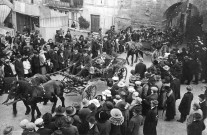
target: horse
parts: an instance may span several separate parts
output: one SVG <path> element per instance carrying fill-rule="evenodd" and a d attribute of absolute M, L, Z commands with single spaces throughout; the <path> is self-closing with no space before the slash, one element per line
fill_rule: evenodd
<path fill-rule="evenodd" d="M 37 86 L 41 85 L 40 84 L 48 82 L 50 80 L 51 80 L 50 76 L 46 74 L 47 75 L 36 74 L 35 75 L 29 78 L 27 78 L 25 79 L 33 85 Z"/>
<path fill-rule="evenodd" d="M 138 54 L 142 55 L 140 56 L 143 57 L 143 53 L 140 49 L 142 48 L 142 43 L 140 42 L 137 43 L 133 41 L 129 41 L 131 42 L 126 42 L 125 46 L 127 53 L 127 57 L 126 58 L 128 66 L 129 64 L 129 63 L 128 59 L 130 55 L 131 57 L 131 66 L 133 66 L 133 61 L 135 64 L 137 62 L 138 58 Z M 134 61 L 134 53 L 136 56 L 136 58 L 135 63 Z"/>
<path fill-rule="evenodd" d="M 10 77 L 0 78 L 0 89 L 1 94 L 6 93 L 10 92 L 9 91 L 12 87 L 11 83 L 12 84 L 15 80 L 16 81 L 20 80 L 28 82 L 33 85 L 35 86 L 39 86 L 41 83 L 45 83 L 49 81 L 50 80 L 51 80 L 50 76 L 46 75 L 37 74 L 32 77 L 30 78 L 18 78 L 18 79 L 15 77 Z M 25 116 L 29 114 L 31 110 L 29 106 L 26 102 L 25 100 L 22 100 L 26 108 Z M 15 116 L 17 115 L 17 111 L 16 107 L 17 103 L 15 103 L 17 102 L 13 103 L 13 115 Z M 46 105 L 47 101 L 46 102 L 45 100 L 44 105 Z"/>
<path fill-rule="evenodd" d="M 62 106 L 65 107 L 65 102 L 64 104 L 65 99 L 63 96 L 65 86 L 64 82 L 55 80 L 51 80 L 45 83 L 40 86 L 34 86 L 27 82 L 20 80 L 19 80 L 12 83 L 12 87 L 5 102 L 3 104 L 7 105 L 15 103 L 22 100 L 23 102 L 24 100 L 26 104 L 31 106 L 31 111 L 32 109 L 31 116 L 32 116 L 31 121 L 34 122 L 35 120 L 35 116 L 34 118 L 35 113 L 35 109 L 37 113 L 37 117 L 38 119 L 41 115 L 41 113 L 37 105 L 37 104 L 46 100 L 49 100 L 54 103 L 52 107 L 52 108 L 51 112 L 54 113 L 57 102 L 57 97 L 59 97 L 62 103 Z M 11 99 L 15 99 L 15 101 L 8 103 L 9 100 L 13 100 Z"/>

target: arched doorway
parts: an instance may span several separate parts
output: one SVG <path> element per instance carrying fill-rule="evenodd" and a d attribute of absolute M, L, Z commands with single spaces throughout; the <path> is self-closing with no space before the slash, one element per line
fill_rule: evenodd
<path fill-rule="evenodd" d="M 171 6 L 165 11 L 163 16 L 164 20 L 163 24 L 164 28 L 175 28 L 185 35 L 186 39 L 192 39 L 193 37 L 202 35 L 202 26 L 203 22 L 202 17 L 199 12 L 199 9 L 194 5 L 190 3 L 186 2 L 180 2 L 176 3 Z"/>

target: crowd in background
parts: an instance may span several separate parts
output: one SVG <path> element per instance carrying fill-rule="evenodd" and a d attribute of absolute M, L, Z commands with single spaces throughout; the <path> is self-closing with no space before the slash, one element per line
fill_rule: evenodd
<path fill-rule="evenodd" d="M 141 41 L 145 42 L 149 41 L 153 43 L 155 50 L 152 55 L 152 64 L 148 69 L 145 64 L 143 58 L 139 58 L 139 62 L 131 72 L 130 81 L 129 86 L 122 80 L 115 76 L 107 81 L 108 89 L 104 91 L 94 99 L 91 100 L 83 99 L 81 103 L 76 103 L 65 108 L 61 106 L 57 106 L 55 116 L 49 113 L 44 114 L 42 118 L 38 118 L 34 123 L 24 120 L 20 122 L 20 126 L 23 130 L 21 134 L 26 135 L 34 134 L 41 135 L 96 135 L 129 135 L 127 134 L 137 135 L 141 134 L 140 126 L 143 126 L 143 131 L 144 135 L 157 135 L 157 128 L 159 110 L 166 112 L 164 117 L 166 121 L 172 121 L 176 114 L 176 109 L 175 104 L 177 99 L 180 99 L 180 84 L 185 83 L 189 86 L 185 87 L 187 91 L 183 97 L 178 108 L 181 114 L 179 122 L 183 122 L 187 120 L 187 131 L 189 135 L 201 135 L 205 127 L 203 122 L 207 116 L 207 100 L 206 102 L 207 91 L 199 96 L 199 103 L 193 104 L 193 112 L 190 114 L 191 105 L 193 98 L 191 82 L 198 84 L 200 80 L 206 83 L 207 79 L 207 74 L 206 67 L 207 63 L 206 54 L 207 49 L 202 39 L 198 37 L 188 43 L 186 48 L 182 48 L 181 52 L 178 47 L 167 50 L 163 53 L 158 52 L 164 45 L 173 44 L 179 40 L 179 34 L 174 30 L 170 30 L 166 32 L 162 32 L 153 28 L 137 30 L 134 30 L 130 27 L 123 31 L 117 33 L 113 25 L 110 30 L 103 34 L 101 28 L 98 34 L 88 33 L 87 38 L 82 35 L 80 37 L 72 36 L 69 30 L 65 34 L 62 29 L 58 30 L 54 41 L 50 38 L 47 43 L 37 32 L 32 32 L 26 27 L 21 35 L 18 31 L 14 37 L 11 37 L 9 32 L 1 38 L 1 73 L 1 77 L 29 77 L 38 73 L 42 74 L 51 73 L 64 69 L 70 65 L 70 72 L 73 74 L 80 74 L 76 69 L 81 66 L 87 67 L 86 63 L 88 63 L 99 54 L 104 52 L 110 55 L 114 55 L 114 53 L 122 53 L 125 51 L 124 46 L 126 42 L 132 41 L 137 42 Z M 4 131 L 5 135 L 12 133 L 13 127 L 7 127 Z M 80 61 L 82 57 L 85 61 Z M 87 55 L 87 60 L 85 58 Z"/>

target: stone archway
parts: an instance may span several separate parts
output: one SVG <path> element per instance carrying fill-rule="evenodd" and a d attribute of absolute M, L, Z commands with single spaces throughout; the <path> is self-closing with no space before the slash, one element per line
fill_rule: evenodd
<path fill-rule="evenodd" d="M 196 36 L 198 35 L 202 35 L 202 23 L 203 25 L 202 17 L 200 14 L 199 9 L 194 4 L 190 3 L 187 1 L 183 2 L 179 2 L 175 3 L 166 9 L 166 10 L 163 15 L 163 20 L 165 20 L 163 23 L 164 27 L 167 28 L 171 27 L 172 28 L 176 28 L 181 32 L 185 34 L 187 38 L 191 38 Z"/>

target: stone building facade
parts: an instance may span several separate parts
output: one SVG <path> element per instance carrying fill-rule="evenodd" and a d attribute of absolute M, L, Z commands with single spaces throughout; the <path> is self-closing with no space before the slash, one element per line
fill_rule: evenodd
<path fill-rule="evenodd" d="M 163 22 L 167 21 L 166 20 L 166 18 L 164 15 L 165 13 L 169 8 L 177 3 L 181 2 L 185 2 L 188 0 L 118 0 L 118 14 L 115 18 L 115 23 L 119 28 L 123 28 L 127 26 L 132 25 L 133 27 L 148 26 L 153 26 L 161 28 L 163 27 Z M 207 5 L 207 1 L 205 0 L 189 0 L 188 2 L 192 4 L 194 7 L 198 9 L 199 13 L 199 14 L 205 18 L 206 14 Z M 206 22 L 204 25 L 207 24 Z"/>

